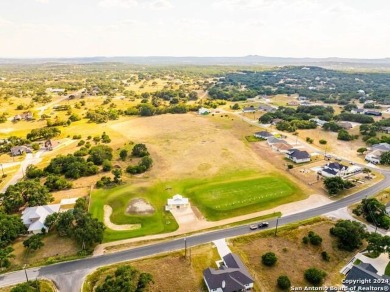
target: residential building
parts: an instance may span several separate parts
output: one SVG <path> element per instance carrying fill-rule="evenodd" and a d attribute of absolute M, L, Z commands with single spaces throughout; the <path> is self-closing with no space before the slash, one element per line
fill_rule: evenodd
<path fill-rule="evenodd" d="M 218 269 L 208 268 L 203 272 L 203 278 L 207 287 L 209 292 L 230 292 L 247 291 L 253 289 L 254 280 L 245 266 L 242 262 L 238 255 L 230 253 L 223 257 L 223 262 L 222 266 Z"/>
<path fill-rule="evenodd" d="M 345 279 L 343 282 L 345 286 L 349 289 L 351 289 L 346 291 L 388 291 L 390 288 L 390 277 L 385 275 L 381 276 L 377 274 L 379 272 L 371 264 L 363 263 L 358 264 L 360 265 L 355 265 L 351 268 L 347 274 Z"/>
<path fill-rule="evenodd" d="M 292 102 L 288 102 L 287 105 L 290 106 L 297 106 L 301 104 L 297 101 L 290 101 Z"/>
<path fill-rule="evenodd" d="M 199 109 L 198 112 L 199 115 L 206 115 L 210 113 L 210 110 L 206 108 L 203 108 L 203 107 Z"/>
<path fill-rule="evenodd" d="M 189 206 L 189 202 L 188 198 L 184 198 L 184 197 L 178 194 L 176 194 L 171 198 L 167 200 L 167 204 L 165 208 L 167 211 L 174 209 L 183 209 L 188 207 Z"/>
<path fill-rule="evenodd" d="M 366 115 L 378 116 L 382 116 L 382 113 L 378 111 L 371 110 L 367 110 L 363 113 Z"/>
<path fill-rule="evenodd" d="M 276 111 L 278 109 L 272 106 L 268 105 L 266 105 L 263 104 L 258 107 L 258 108 L 260 111 L 271 112 L 271 113 Z"/>
<path fill-rule="evenodd" d="M 22 217 L 21 218 L 23 222 L 23 223 L 28 229 L 28 233 L 38 234 L 42 232 L 42 229 L 44 229 L 48 232 L 48 228 L 44 225 L 47 215 L 48 216 L 54 213 L 59 212 L 61 204 L 55 204 L 53 205 L 46 205 L 42 206 L 30 207 L 26 208 L 22 213 Z"/>
<path fill-rule="evenodd" d="M 351 110 L 351 113 L 354 114 L 364 114 L 366 110 L 362 108 L 355 108 Z"/>
<path fill-rule="evenodd" d="M 252 106 L 251 107 L 247 107 L 243 108 L 242 112 L 243 111 L 245 113 L 252 113 L 256 112 L 256 108 Z"/>
<path fill-rule="evenodd" d="M 353 127 L 352 123 L 343 121 L 339 122 L 337 122 L 337 126 L 338 125 L 344 129 L 348 130 L 353 128 Z"/>
<path fill-rule="evenodd" d="M 13 146 L 15 147 L 11 147 L 10 152 L 11 152 L 11 156 L 16 156 L 23 155 L 25 153 L 32 153 L 33 151 L 32 149 L 26 146 Z"/>
<path fill-rule="evenodd" d="M 302 151 L 294 148 L 289 150 L 286 153 L 286 157 L 296 163 L 300 163 L 309 162 L 311 159 L 310 154 L 306 151 Z"/>
<path fill-rule="evenodd" d="M 271 147 L 273 150 L 283 153 L 287 153 L 293 146 L 287 143 L 288 144 L 284 143 L 274 143 L 276 144 L 272 144 Z"/>
<path fill-rule="evenodd" d="M 271 122 L 272 125 L 277 125 L 278 123 L 283 121 L 283 120 L 279 118 L 274 118 L 276 119 L 272 119 Z"/>
<path fill-rule="evenodd" d="M 327 164 L 323 167 L 321 171 L 321 175 L 325 177 L 336 177 L 334 176 L 344 177 L 358 173 L 362 171 L 362 167 L 355 165 L 348 166 L 341 164 L 337 162 L 332 162 Z"/>
<path fill-rule="evenodd" d="M 276 138 L 275 137 L 271 137 L 267 139 L 267 144 L 270 145 L 280 143 L 288 144 L 285 140 Z"/>
<path fill-rule="evenodd" d="M 267 139 L 271 137 L 273 137 L 273 136 L 270 132 L 266 131 L 259 131 L 261 132 L 256 132 L 254 135 L 255 137 L 263 139 Z"/>
<path fill-rule="evenodd" d="M 321 127 L 325 124 L 329 122 L 322 120 L 321 120 L 317 118 L 314 118 L 310 119 L 310 121 L 314 121 L 317 125 L 317 126 Z"/>
<path fill-rule="evenodd" d="M 386 143 L 378 143 L 380 144 L 375 144 L 371 146 L 370 151 L 366 153 L 365 160 L 367 161 L 374 164 L 379 164 L 380 162 L 380 158 L 383 153 L 390 151 L 390 144 Z"/>

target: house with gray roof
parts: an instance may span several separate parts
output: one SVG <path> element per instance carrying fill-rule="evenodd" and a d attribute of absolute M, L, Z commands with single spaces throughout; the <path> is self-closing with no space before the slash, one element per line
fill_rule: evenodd
<path fill-rule="evenodd" d="M 245 113 L 252 113 L 256 112 L 256 108 L 253 106 L 249 106 L 251 107 L 244 107 L 242 111 Z"/>
<path fill-rule="evenodd" d="M 218 269 L 208 268 L 203 272 L 203 278 L 207 287 L 209 292 L 226 292 L 247 291 L 253 288 L 254 281 L 252 277 L 246 267 L 242 262 L 238 255 L 230 253 L 223 257 L 223 262 L 222 266 Z"/>
<path fill-rule="evenodd" d="M 353 266 L 349 271 L 343 283 L 349 290 L 347 291 L 388 291 L 390 287 L 390 277 L 386 276 L 387 275 L 382 276 L 378 275 L 378 271 L 370 264 L 365 263 L 361 263 L 361 264 Z"/>
<path fill-rule="evenodd" d="M 25 153 L 31 153 L 33 152 L 32 149 L 26 146 L 13 146 L 15 147 L 11 147 L 10 152 L 11 150 L 11 154 L 12 156 L 16 156 L 23 155 Z"/>
<path fill-rule="evenodd" d="M 310 154 L 306 151 L 302 151 L 298 149 L 293 149 L 295 148 L 288 150 L 286 153 L 286 157 L 296 163 L 299 163 L 310 162 L 311 158 Z"/>
<path fill-rule="evenodd" d="M 270 112 L 272 113 L 276 111 L 278 109 L 274 107 L 269 105 L 262 104 L 257 108 L 261 111 Z"/>
<path fill-rule="evenodd" d="M 266 131 L 259 131 L 261 132 L 257 132 L 253 135 L 257 138 L 266 139 L 273 137 L 273 136 L 270 132 Z"/>

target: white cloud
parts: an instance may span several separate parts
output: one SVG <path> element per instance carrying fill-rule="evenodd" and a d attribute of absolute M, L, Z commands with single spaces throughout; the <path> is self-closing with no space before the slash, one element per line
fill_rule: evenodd
<path fill-rule="evenodd" d="M 167 9 L 169 9 L 173 7 L 172 3 L 170 1 L 166 0 L 156 0 L 152 2 L 149 5 L 150 8 L 158 10 Z"/>
<path fill-rule="evenodd" d="M 34 0 L 37 2 L 47 4 L 45 3 L 49 3 L 49 0 Z"/>
<path fill-rule="evenodd" d="M 138 6 L 138 4 L 139 4 L 137 0 L 101 0 L 98 5 L 101 7 L 111 7 L 128 8 L 132 8 Z"/>

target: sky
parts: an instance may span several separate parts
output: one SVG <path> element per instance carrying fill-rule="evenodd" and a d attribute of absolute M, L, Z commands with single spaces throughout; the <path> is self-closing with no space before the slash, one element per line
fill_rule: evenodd
<path fill-rule="evenodd" d="M 379 58 L 390 57 L 390 0 L 179 0 L 0 0 L 0 58 L 71 57 L 112 56 L 239 56 L 254 55 L 284 57 L 336 57 L 359 58 Z"/>

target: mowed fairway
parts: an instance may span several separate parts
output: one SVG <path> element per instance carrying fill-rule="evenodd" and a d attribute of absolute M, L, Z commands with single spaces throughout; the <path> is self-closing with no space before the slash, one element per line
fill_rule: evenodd
<path fill-rule="evenodd" d="M 285 178 L 280 177 L 274 176 L 270 176 L 254 178 L 243 180 L 201 184 L 201 185 L 187 189 L 185 194 L 193 199 L 197 206 L 209 220 L 217 220 L 259 211 L 274 207 L 283 203 L 287 203 L 298 199 L 302 199 L 302 194 L 298 188 L 291 182 Z"/>
<path fill-rule="evenodd" d="M 104 242 L 136 237 L 173 231 L 177 229 L 178 225 L 170 212 L 164 212 L 164 206 L 166 202 L 166 196 L 155 194 L 153 188 L 147 190 L 141 187 L 135 187 L 131 185 L 125 185 L 107 190 L 101 189 L 93 192 L 90 210 L 93 216 L 103 223 L 104 213 L 103 209 L 104 205 L 110 205 L 113 210 L 110 220 L 116 224 L 141 224 L 141 229 L 119 231 L 106 228 L 104 235 Z M 127 214 L 126 210 L 131 199 L 141 198 L 146 200 L 155 210 L 154 214 L 142 215 L 135 215 Z"/>

